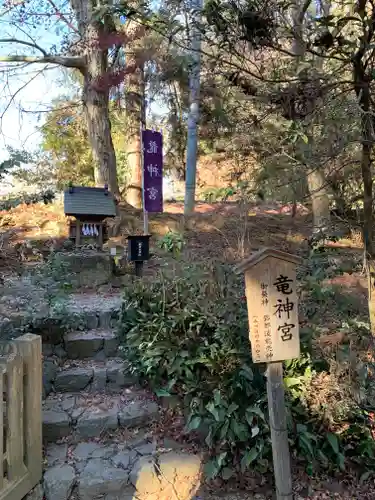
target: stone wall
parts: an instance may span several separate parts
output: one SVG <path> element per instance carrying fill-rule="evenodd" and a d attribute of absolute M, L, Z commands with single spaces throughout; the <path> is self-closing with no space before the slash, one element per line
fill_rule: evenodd
<path fill-rule="evenodd" d="M 73 286 L 80 287 L 88 286 L 95 287 L 108 283 L 112 276 L 112 265 L 110 255 L 104 252 L 90 251 L 79 251 L 67 253 L 63 252 L 58 253 L 54 256 L 53 263 L 57 266 L 55 267 L 61 266 L 64 270 L 67 279 Z"/>
<path fill-rule="evenodd" d="M 98 328 L 112 328 L 116 326 L 121 306 L 121 295 L 104 296 L 96 294 L 71 294 L 61 298 L 58 303 L 49 305 L 47 299 L 40 289 L 36 287 L 29 287 L 27 295 L 21 281 L 19 286 L 12 288 L 12 294 L 6 291 L 0 301 L 0 340 L 9 340 L 25 333 L 31 333 L 40 334 L 44 343 L 55 345 L 62 343 L 65 332 L 76 330 L 86 330 Z M 20 288 L 20 295 L 16 293 Z"/>
<path fill-rule="evenodd" d="M 84 360 L 64 362 L 60 359 L 55 357 L 52 357 L 43 359 L 43 398 L 45 398 L 52 392 L 70 392 L 77 393 L 83 391 L 90 393 L 106 392 L 107 393 L 119 393 L 123 388 L 133 386 L 138 380 L 129 373 L 126 362 L 118 358 L 111 359 L 104 361 L 91 361 L 86 364 Z"/>

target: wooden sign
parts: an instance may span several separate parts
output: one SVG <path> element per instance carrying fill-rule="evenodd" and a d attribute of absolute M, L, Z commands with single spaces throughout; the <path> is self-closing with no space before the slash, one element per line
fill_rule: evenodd
<path fill-rule="evenodd" d="M 245 272 L 246 293 L 249 322 L 250 338 L 253 363 L 270 363 L 300 357 L 300 347 L 298 317 L 298 302 L 296 290 L 296 275 L 295 266 L 301 262 L 300 258 L 287 253 L 269 248 L 266 248 L 257 252 L 237 267 L 236 273 Z"/>

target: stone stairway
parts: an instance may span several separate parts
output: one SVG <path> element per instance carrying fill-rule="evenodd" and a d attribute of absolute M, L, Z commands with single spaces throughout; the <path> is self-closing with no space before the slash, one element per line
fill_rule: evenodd
<path fill-rule="evenodd" d="M 129 371 L 126 361 L 119 356 L 119 340 L 114 327 L 120 310 L 120 300 L 104 301 L 107 307 L 99 309 L 98 304 L 103 302 L 97 299 L 81 303 L 80 308 L 74 300 L 71 306 L 81 330 L 52 335 L 53 343 L 43 342 L 43 438 L 45 445 L 45 471 L 43 480 L 28 496 L 28 500 L 169 500 L 191 500 L 199 487 L 201 458 L 186 451 L 175 441 L 156 442 L 152 432 L 153 423 L 161 417 L 160 408 L 154 396 L 137 385 L 137 381 Z"/>

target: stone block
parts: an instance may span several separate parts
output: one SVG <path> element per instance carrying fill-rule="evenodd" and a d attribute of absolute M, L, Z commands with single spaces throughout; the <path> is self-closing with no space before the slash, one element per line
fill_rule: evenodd
<path fill-rule="evenodd" d="M 80 331 L 67 333 L 64 337 L 65 348 L 70 359 L 77 359 L 94 358 L 98 353 L 100 351 L 107 346 L 108 355 L 110 355 L 117 340 L 115 333 L 110 330 L 106 330 L 96 329 L 98 330 Z"/>
<path fill-rule="evenodd" d="M 94 312 L 92 313 L 87 313 L 86 316 L 86 326 L 88 330 L 95 329 L 97 329 L 99 326 L 99 319 L 98 315 Z"/>
<path fill-rule="evenodd" d="M 46 447 L 46 457 L 48 465 L 49 466 L 53 466 L 58 464 L 62 465 L 61 464 L 65 462 L 67 458 L 68 446 L 67 444 L 57 445 L 59 444 L 52 444 Z"/>
<path fill-rule="evenodd" d="M 92 453 L 97 449 L 99 445 L 97 443 L 93 442 L 80 442 L 75 448 L 73 452 L 74 459 L 78 461 L 86 461 L 90 458 L 92 457 Z"/>
<path fill-rule="evenodd" d="M 154 442 L 150 442 L 152 443 L 146 443 L 142 445 L 135 448 L 135 451 L 139 454 L 144 456 L 149 455 L 153 455 L 156 451 L 156 443 Z"/>
<path fill-rule="evenodd" d="M 61 344 L 60 344 L 54 347 L 54 355 L 63 360 L 67 358 L 67 354 L 65 350 Z"/>
<path fill-rule="evenodd" d="M 44 487 L 46 500 L 68 500 L 71 494 L 76 481 L 76 475 L 72 466 L 65 464 L 63 465 L 58 465 L 47 470 L 44 476 Z"/>
<path fill-rule="evenodd" d="M 64 336 L 64 344 L 69 358 L 74 359 L 82 359 L 87 358 L 94 357 L 97 352 L 102 349 L 104 342 L 102 335 L 96 330 L 86 331 L 70 332 Z"/>
<path fill-rule="evenodd" d="M 118 426 L 118 409 L 116 407 L 105 410 L 100 410 L 96 408 L 87 410 L 82 414 L 78 420 L 76 427 L 77 432 L 81 437 L 86 438 L 98 437 L 104 432 L 110 430 L 115 430 Z"/>
<path fill-rule="evenodd" d="M 68 280 L 75 286 L 83 287 L 86 286 L 99 286 L 110 281 L 112 274 L 112 270 L 110 262 L 110 256 L 106 254 L 98 252 L 72 252 L 70 253 L 60 253 L 56 255 L 55 260 L 63 265 Z"/>
<path fill-rule="evenodd" d="M 123 499 L 125 495 L 133 491 L 128 484 L 129 472 L 123 469 L 115 467 L 106 460 L 100 459 L 90 459 L 82 472 L 80 478 L 78 489 L 78 493 L 80 500 L 93 500 L 98 499 L 102 496 L 106 498 L 113 496 L 113 498 Z"/>
<path fill-rule="evenodd" d="M 49 410 L 45 410 L 43 413 L 43 439 L 47 442 L 51 442 L 56 441 L 61 438 L 69 435 L 71 431 L 70 425 L 70 421 L 69 417 L 66 412 L 61 411 Z"/>
<path fill-rule="evenodd" d="M 118 338 L 114 333 L 113 336 L 104 339 L 104 350 L 105 354 L 107 357 L 116 356 L 118 350 L 119 344 L 119 340 Z"/>
<path fill-rule="evenodd" d="M 99 313 L 99 327 L 102 328 L 110 328 L 111 324 L 111 320 L 112 314 L 110 310 L 106 310 L 108 311 L 103 311 Z"/>
<path fill-rule="evenodd" d="M 112 459 L 113 464 L 117 467 L 120 467 L 124 469 L 129 469 L 133 464 L 136 461 L 137 455 L 134 451 L 123 450 L 116 454 Z"/>
<path fill-rule="evenodd" d="M 52 385 L 56 376 L 58 367 L 57 366 L 52 360 L 44 360 L 43 363 L 43 371 L 42 375 L 43 387 L 43 393 L 44 397 L 48 396 L 52 389 Z"/>
<path fill-rule="evenodd" d="M 69 368 L 71 369 L 64 370 L 57 373 L 54 384 L 56 391 L 61 392 L 77 392 L 85 389 L 89 384 L 93 378 L 93 369 L 87 368 Z"/>
<path fill-rule="evenodd" d="M 119 412 L 119 422 L 120 426 L 131 428 L 132 427 L 139 426 L 145 424 L 150 423 L 158 417 L 159 413 L 158 406 L 155 402 L 151 401 L 132 401 Z"/>
<path fill-rule="evenodd" d="M 127 365 L 124 361 L 113 361 L 112 360 L 107 363 L 107 379 L 110 390 L 117 390 L 125 387 L 129 387 L 137 383 L 137 378 L 127 371 Z"/>
<path fill-rule="evenodd" d="M 42 346 L 42 353 L 44 357 L 51 357 L 53 353 L 53 347 L 51 344 L 43 343 Z"/>
<path fill-rule="evenodd" d="M 94 371 L 93 380 L 91 386 L 91 391 L 94 392 L 101 392 L 105 391 L 106 387 L 107 379 L 107 369 L 105 368 L 94 367 Z"/>

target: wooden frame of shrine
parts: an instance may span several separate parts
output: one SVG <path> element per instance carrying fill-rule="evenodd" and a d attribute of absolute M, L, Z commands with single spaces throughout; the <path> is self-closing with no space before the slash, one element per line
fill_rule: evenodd
<path fill-rule="evenodd" d="M 103 188 L 97 188 L 78 186 L 70 186 L 64 193 L 64 212 L 66 216 L 70 216 L 76 219 L 69 222 L 69 238 L 74 242 L 76 247 L 86 244 L 94 244 L 101 249 L 104 243 L 108 238 L 107 226 L 104 219 L 111 217 L 115 217 L 116 213 L 115 201 L 107 186 Z"/>

